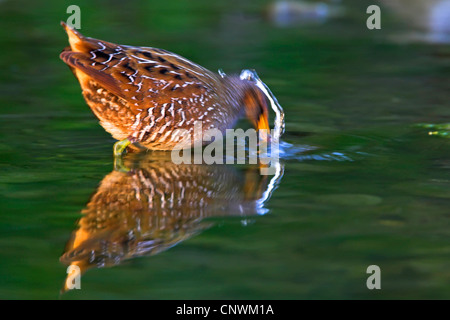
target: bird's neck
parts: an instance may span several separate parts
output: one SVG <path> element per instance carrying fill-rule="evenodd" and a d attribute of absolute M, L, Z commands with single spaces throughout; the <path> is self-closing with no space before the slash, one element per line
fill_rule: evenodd
<path fill-rule="evenodd" d="M 226 104 L 232 109 L 234 114 L 238 117 L 242 117 L 245 115 L 244 98 L 246 94 L 249 90 L 253 88 L 254 84 L 249 81 L 243 80 L 242 81 L 238 75 L 227 76 L 221 79 L 224 90 L 224 95 L 226 100 Z"/>

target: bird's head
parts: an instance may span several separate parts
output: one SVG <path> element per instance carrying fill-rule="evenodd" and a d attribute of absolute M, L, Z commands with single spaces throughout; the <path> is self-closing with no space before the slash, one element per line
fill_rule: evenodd
<path fill-rule="evenodd" d="M 259 79 L 255 71 L 248 70 L 244 70 L 241 72 L 240 79 L 243 81 L 247 81 L 248 85 L 244 93 L 243 104 L 245 109 L 245 113 L 250 122 L 252 123 L 256 130 L 267 130 L 267 134 L 270 132 L 269 119 L 269 113 L 267 100 L 266 96 L 256 84 L 256 81 Z"/>

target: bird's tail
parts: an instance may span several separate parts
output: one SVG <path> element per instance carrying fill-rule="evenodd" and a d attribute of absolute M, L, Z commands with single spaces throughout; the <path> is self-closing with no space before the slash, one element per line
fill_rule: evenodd
<path fill-rule="evenodd" d="M 65 30 L 68 36 L 70 45 L 70 50 L 74 52 L 86 52 L 89 48 L 86 46 L 89 42 L 82 34 L 73 28 L 67 25 L 65 22 L 61 21 L 61 24 Z"/>

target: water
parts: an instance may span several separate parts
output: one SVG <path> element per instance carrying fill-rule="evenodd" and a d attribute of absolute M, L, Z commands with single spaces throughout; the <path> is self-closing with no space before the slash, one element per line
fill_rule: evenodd
<path fill-rule="evenodd" d="M 276 97 L 287 115 L 280 165 L 284 173 L 270 194 L 265 193 L 271 181 L 259 175 L 256 166 L 244 165 L 214 167 L 176 168 L 158 155 L 129 156 L 124 160 L 132 173 L 114 171 L 112 152 L 113 139 L 102 129 L 82 99 L 77 81 L 57 56 L 68 41 L 58 22 L 67 18 L 66 7 L 73 2 L 46 2 L 4 1 L 0 3 L 0 84 L 0 298 L 44 299 L 310 299 L 450 298 L 449 252 L 450 140 L 444 135 L 429 135 L 430 129 L 418 123 L 441 124 L 450 122 L 449 81 L 449 45 L 395 40 L 410 27 L 398 22 L 396 12 L 383 8 L 382 30 L 370 31 L 365 28 L 367 1 L 347 1 L 337 10 L 343 14 L 318 23 L 278 25 L 271 22 L 265 10 L 271 1 L 213 3 L 204 1 L 156 2 L 152 1 L 112 2 L 77 1 L 82 11 L 82 33 L 123 44 L 149 45 L 175 51 L 212 70 L 222 69 L 228 74 L 254 68 Z M 99 211 L 112 218 L 90 223 L 104 234 L 89 228 L 95 255 L 81 280 L 81 289 L 62 294 L 72 237 L 85 220 Z M 219 191 L 206 202 L 191 183 L 182 207 L 167 209 L 161 200 L 152 201 L 152 211 L 138 206 L 143 202 L 132 202 L 133 195 L 153 189 L 144 183 L 167 190 L 167 198 L 177 185 L 173 179 L 202 183 L 206 191 Z M 367 290 L 367 266 L 378 265 L 381 269 L 382 290 Z M 114 201 L 93 202 L 93 199 L 124 199 L 117 208 Z M 159 231 L 151 226 L 166 223 Z M 112 180 L 123 188 L 107 184 Z"/>

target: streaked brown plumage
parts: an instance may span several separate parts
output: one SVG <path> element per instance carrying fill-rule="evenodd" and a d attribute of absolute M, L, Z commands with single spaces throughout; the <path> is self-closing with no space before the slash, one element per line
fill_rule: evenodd
<path fill-rule="evenodd" d="M 128 172 L 113 171 L 104 178 L 82 213 L 83 215 L 78 224 L 79 228 L 74 232 L 60 260 L 65 264 L 78 266 L 82 273 L 93 267 L 105 267 L 119 264 L 123 261 L 134 257 L 157 254 L 189 238 L 212 224 L 204 218 L 223 216 L 249 216 L 262 213 L 263 207 L 279 181 L 269 183 L 268 176 L 260 176 L 258 166 L 248 167 L 243 175 L 231 166 L 221 165 L 175 165 L 166 152 L 153 152 L 149 154 L 131 154 L 124 157 L 124 164 L 132 170 Z"/>
<path fill-rule="evenodd" d="M 149 149 L 162 150 L 180 149 L 192 146 L 199 136 L 184 141 L 182 135 L 177 135 L 176 129 L 186 129 L 192 135 L 194 131 L 194 121 L 202 121 L 203 131 L 214 128 L 223 132 L 233 127 L 238 119 L 246 115 L 257 129 L 269 129 L 267 101 L 264 95 L 254 82 L 247 80 L 242 80 L 237 76 L 220 76 L 178 55 L 162 49 L 121 45 L 82 36 L 79 32 L 62 23 L 69 37 L 70 46 L 63 51 L 60 56 L 63 61 L 70 66 L 80 83 L 85 100 L 99 120 L 102 126 L 117 140 L 126 140 Z"/>

